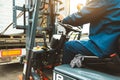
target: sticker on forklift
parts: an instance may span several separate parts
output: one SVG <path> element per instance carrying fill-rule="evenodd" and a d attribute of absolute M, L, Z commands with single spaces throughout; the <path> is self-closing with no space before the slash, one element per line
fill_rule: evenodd
<path fill-rule="evenodd" d="M 56 74 L 56 80 L 64 80 L 62 75 L 58 74 Z"/>

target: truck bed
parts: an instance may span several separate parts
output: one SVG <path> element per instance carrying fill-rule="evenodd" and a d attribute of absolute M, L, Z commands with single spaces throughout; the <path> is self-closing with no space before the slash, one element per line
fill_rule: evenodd
<path fill-rule="evenodd" d="M 5 49 L 18 48 L 24 48 L 25 46 L 25 36 L 23 35 L 13 35 L 15 36 L 11 35 L 1 35 L 0 38 L 0 49 Z"/>

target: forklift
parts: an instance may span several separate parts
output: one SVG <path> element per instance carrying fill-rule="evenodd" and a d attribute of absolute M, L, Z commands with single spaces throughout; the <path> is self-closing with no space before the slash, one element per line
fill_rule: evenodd
<path fill-rule="evenodd" d="M 103 59 L 99 59 L 98 57 L 92 56 L 85 56 L 85 59 L 82 64 L 86 66 L 82 68 L 71 68 L 69 64 L 61 64 L 61 62 L 63 50 L 64 43 L 69 40 L 71 36 L 74 32 L 78 34 L 75 34 L 74 38 L 80 39 L 81 35 L 81 28 L 83 27 L 78 27 L 78 29 L 74 29 L 73 26 L 64 24 L 60 23 L 62 22 L 57 21 L 57 16 L 61 13 L 58 13 L 65 9 L 64 7 L 63 7 L 59 9 L 59 6 L 63 4 L 64 1 L 68 2 L 68 6 L 70 6 L 70 0 L 64 0 L 62 3 L 62 0 L 25 0 L 26 4 L 22 6 L 24 7 L 20 7 L 16 5 L 15 4 L 15 0 L 13 0 L 13 27 L 17 28 L 18 29 L 24 29 L 24 30 L 26 34 L 26 55 L 22 56 L 21 59 L 21 63 L 25 64 L 24 65 L 23 73 L 20 77 L 19 75 L 19 80 L 120 80 L 120 77 L 115 75 L 115 76 L 105 73 L 101 72 L 101 70 L 100 71 L 95 69 L 92 69 L 94 65 L 94 67 L 98 67 L 101 69 L 107 64 L 110 63 L 114 64 L 118 66 L 120 65 L 120 55 L 113 54 L 112 57 L 110 57 Z M 22 25 L 17 25 L 17 21 L 16 17 L 17 13 L 17 10 L 24 12 L 23 19 L 24 24 Z M 37 35 L 41 35 L 41 39 L 43 39 L 43 42 L 36 43 L 35 40 L 35 39 Z M 66 32 L 62 31 L 62 30 L 57 33 L 57 29 L 56 26 L 59 26 L 57 25 L 64 27 Z M 73 33 L 70 34 L 71 30 Z M 120 70 L 119 68 L 116 69 Z M 66 8 L 69 9 L 71 8 Z"/>

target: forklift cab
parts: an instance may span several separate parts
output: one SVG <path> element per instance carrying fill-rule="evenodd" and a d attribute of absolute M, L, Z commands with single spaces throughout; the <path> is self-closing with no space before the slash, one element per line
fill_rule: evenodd
<path fill-rule="evenodd" d="M 87 62 L 83 65 L 87 65 L 86 66 L 82 68 L 76 68 L 78 67 L 73 68 L 69 66 L 71 65 L 67 64 L 65 64 L 55 67 L 53 71 L 53 80 L 120 80 L 120 68 L 119 70 L 120 64 L 120 40 L 119 38 L 118 45 L 118 52 L 110 55 L 111 56 L 103 59 L 100 59 L 94 56 L 89 56 L 85 57 L 85 62 Z M 108 70 L 111 69 L 112 72 L 111 73 L 115 75 L 115 76 L 112 75 L 104 72 L 102 72 L 99 70 L 94 69 L 94 67 L 98 67 L 97 68 L 99 67 L 101 70 L 105 68 L 103 67 L 106 67 L 106 64 L 107 66 L 107 68 L 104 69 L 106 69 L 109 68 Z M 115 65 L 118 67 L 112 67 L 110 68 L 108 66 L 114 66 Z M 116 68 L 116 69 L 118 71 L 116 72 L 115 73 L 114 71 L 115 68 Z M 89 65 L 92 65 L 90 68 Z M 118 75 L 116 76 L 115 74 L 116 74 Z M 110 62 L 110 65 L 108 65 L 109 64 Z M 112 62 L 112 65 L 111 64 Z M 96 66 L 97 65 L 99 66 Z"/>
<path fill-rule="evenodd" d="M 119 54 L 120 49 L 120 48 L 119 48 L 118 52 L 114 54 L 113 54 L 109 57 L 102 59 L 97 58 L 99 57 L 93 56 L 85 56 L 85 61 L 84 59 L 83 65 L 85 65 L 85 67 L 83 68 L 73 68 L 69 66 L 71 65 L 67 64 L 61 65 L 55 67 L 53 71 L 53 79 L 51 80 L 119 80 L 120 78 L 120 77 L 109 75 L 111 74 L 104 73 L 90 68 L 93 67 L 95 65 L 96 67 L 96 64 L 98 68 L 101 69 L 107 64 L 112 62 L 113 66 L 114 64 L 117 65 L 117 68 L 120 64 L 120 52 Z M 58 44 L 64 44 L 62 43 L 57 44 L 59 43 L 57 42 L 56 41 L 55 45 L 60 47 L 58 48 L 62 48 L 59 46 L 63 46 L 61 45 Z M 53 48 L 55 48 L 54 43 L 50 46 Z M 119 45 L 120 47 L 120 42 L 119 41 Z M 63 37 L 62 40 L 64 40 Z M 116 68 L 119 70 L 120 70 L 120 69 Z M 64 26 L 63 24 L 62 26 Z"/>

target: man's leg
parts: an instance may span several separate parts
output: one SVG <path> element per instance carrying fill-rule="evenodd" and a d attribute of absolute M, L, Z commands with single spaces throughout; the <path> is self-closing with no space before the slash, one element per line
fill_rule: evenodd
<path fill-rule="evenodd" d="M 81 41 L 70 41 L 66 42 L 64 46 L 64 50 L 62 62 L 64 64 L 69 64 L 76 54 L 89 55 L 87 56 L 92 55 L 93 55 L 87 48 L 86 50 L 86 46 L 85 48 L 81 43 Z"/>

